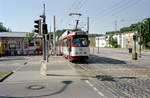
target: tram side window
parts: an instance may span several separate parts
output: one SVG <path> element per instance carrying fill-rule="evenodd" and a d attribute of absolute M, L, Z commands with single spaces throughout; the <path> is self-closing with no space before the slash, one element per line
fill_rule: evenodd
<path fill-rule="evenodd" d="M 64 46 L 67 47 L 67 39 L 64 39 Z"/>

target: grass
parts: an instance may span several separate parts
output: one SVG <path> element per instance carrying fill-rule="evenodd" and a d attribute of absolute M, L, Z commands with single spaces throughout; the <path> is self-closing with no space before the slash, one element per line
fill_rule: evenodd
<path fill-rule="evenodd" d="M 0 72 L 0 79 L 6 75 L 10 73 L 11 72 Z"/>

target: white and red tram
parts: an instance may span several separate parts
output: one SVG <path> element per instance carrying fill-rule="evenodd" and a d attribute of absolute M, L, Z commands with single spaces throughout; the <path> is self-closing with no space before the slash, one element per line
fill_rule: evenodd
<path fill-rule="evenodd" d="M 88 48 L 89 44 L 88 36 L 87 32 L 81 31 L 66 31 L 66 33 L 65 31 L 59 39 L 59 50 L 60 54 L 61 54 L 67 58 L 71 61 L 78 60 L 87 60 L 89 55 L 89 46 Z"/>

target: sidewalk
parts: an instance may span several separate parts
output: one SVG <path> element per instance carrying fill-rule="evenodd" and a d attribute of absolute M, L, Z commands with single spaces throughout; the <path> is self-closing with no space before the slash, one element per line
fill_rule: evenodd
<path fill-rule="evenodd" d="M 39 55 L 38 57 L 34 57 L 29 60 L 27 64 L 23 66 L 16 71 L 15 70 L 14 74 L 7 78 L 4 82 L 6 83 L 15 82 L 13 83 L 18 82 L 32 82 L 41 81 L 57 79 L 61 80 L 72 79 L 81 79 L 80 75 L 77 74 L 79 73 L 76 73 L 75 69 L 69 65 L 70 62 L 64 58 L 57 56 L 53 56 L 49 58 L 49 62 L 47 64 L 47 72 L 46 70 L 47 76 L 44 76 L 40 75 L 40 64 L 41 58 Z"/>
<path fill-rule="evenodd" d="M 95 91 L 85 82 L 87 80 L 82 80 L 82 77 L 77 73 L 73 67 L 71 67 L 70 62 L 64 58 L 62 57 L 56 56 L 50 57 L 49 61 L 47 64 L 47 76 L 45 77 L 41 76 L 40 73 L 40 65 L 41 57 L 37 56 L 33 56 L 35 57 L 31 57 L 27 64 L 25 66 L 18 68 L 18 70 L 13 73 L 15 74 L 13 74 L 1 83 L 0 84 L 0 98 L 101 98 L 99 94 Z"/>

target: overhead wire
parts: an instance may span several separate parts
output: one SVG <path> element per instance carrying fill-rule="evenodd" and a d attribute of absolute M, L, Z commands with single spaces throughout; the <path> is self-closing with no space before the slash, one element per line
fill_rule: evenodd
<path fill-rule="evenodd" d="M 82 4 L 83 0 L 77 0 L 79 1 L 75 0 L 72 4 L 69 9 L 66 13 L 69 13 L 67 14 L 65 14 L 64 17 L 62 17 L 59 23 L 59 27 L 60 26 L 64 23 L 64 20 L 65 22 L 67 18 L 68 19 L 67 23 L 69 20 L 68 18 L 69 18 L 71 17 L 66 18 L 67 17 L 70 12 L 74 11 L 75 8 L 76 10 L 78 6 Z"/>
<path fill-rule="evenodd" d="M 77 3 L 77 0 L 74 0 L 74 1 L 68 9 L 67 8 L 65 13 L 64 11 L 64 16 L 62 17 L 58 23 L 58 26 L 61 26 L 64 20 L 68 19 L 64 17 L 67 17 L 70 11 L 71 9 L 72 11 L 72 8 L 76 5 L 77 5 L 76 1 Z M 78 0 L 78 1 L 79 1 L 80 0 Z"/>
<path fill-rule="evenodd" d="M 95 24 L 101 20 L 97 19 L 99 16 L 102 17 L 100 18 L 103 22 L 105 18 L 106 18 L 106 16 L 109 16 L 110 13 L 114 12 L 115 10 L 120 9 L 123 5 L 127 5 L 129 3 L 130 0 L 127 0 L 125 2 L 122 2 L 122 0 L 111 5 L 113 5 L 100 11 L 99 13 L 94 16 L 92 21 L 96 20 L 96 22 L 93 22 L 93 24 Z M 103 12 L 101 13 L 101 12 Z M 101 16 L 100 15 L 101 15 Z"/>
<path fill-rule="evenodd" d="M 101 16 L 100 20 L 101 19 L 102 22 L 105 20 L 106 16 L 113 16 L 113 15 L 117 15 L 119 13 L 119 11 L 122 11 L 123 12 L 123 10 L 129 8 L 129 6 L 131 6 L 137 2 L 137 0 L 132 0 L 132 2 L 129 0 L 127 2 L 124 3 L 125 6 L 121 7 L 118 6 L 117 8 L 110 10 L 110 12 L 104 17 Z M 99 20 L 96 21 L 96 24 Z M 117 10 L 118 12 L 116 12 Z M 103 14 L 103 16 L 105 15 Z M 120 5 L 121 6 L 121 5 Z M 119 11 L 118 11 L 119 10 Z"/>
<path fill-rule="evenodd" d="M 116 11 L 116 12 L 111 14 L 111 16 L 117 16 L 121 13 L 126 11 L 125 10 L 129 9 L 130 8 L 138 5 L 142 0 L 138 1 L 140 0 L 134 0 L 136 1 L 132 2 L 126 6 L 125 7 L 121 7 L 123 8 Z M 127 22 L 133 22 L 133 20 L 135 21 L 136 19 L 136 21 L 141 19 L 139 18 L 137 19 L 133 18 L 135 19 L 129 19 L 131 20 Z M 118 28 L 122 26 L 117 23 L 118 24 L 117 27 Z M 122 22 L 121 20 L 117 20 L 119 23 L 119 21 Z M 118 13 L 119 13 L 119 14 L 118 15 Z"/>
<path fill-rule="evenodd" d="M 86 2 L 86 0 L 81 0 L 77 3 L 79 4 L 71 11 L 73 12 L 80 13 L 82 8 L 83 8 L 83 6 Z M 80 17 L 81 16 L 72 16 L 68 18 L 71 18 L 74 20 L 77 18 L 79 21 Z M 70 20 L 69 19 L 64 23 L 66 24 L 70 23 Z"/>
<path fill-rule="evenodd" d="M 115 8 L 121 5 L 122 5 L 122 0 L 116 3 L 112 4 L 113 5 L 107 8 L 104 8 L 99 12 L 95 15 L 94 14 L 93 18 L 97 18 L 99 16 L 103 14 L 106 14 L 110 12 L 115 9 L 117 9 Z M 127 0 L 129 1 L 131 0 Z"/>
<path fill-rule="evenodd" d="M 121 13 L 128 9 L 132 7 L 136 6 L 142 1 L 144 0 L 134 0 L 136 1 L 129 3 L 131 4 L 127 6 L 123 6 L 121 10 L 120 8 L 119 10 L 114 13 L 116 14 L 111 14 L 114 16 L 119 14 L 116 13 Z M 122 10 L 123 8 L 123 11 Z"/>

